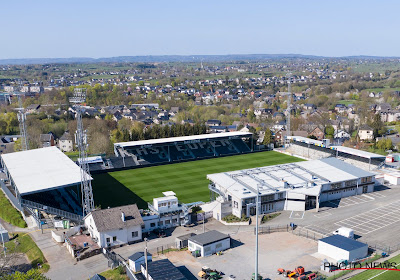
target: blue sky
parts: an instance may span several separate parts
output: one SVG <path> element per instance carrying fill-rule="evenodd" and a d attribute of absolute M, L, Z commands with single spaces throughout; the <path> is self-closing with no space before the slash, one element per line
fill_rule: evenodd
<path fill-rule="evenodd" d="M 16 0 L 0 3 L 0 59 L 9 58 L 98 57 L 146 55 L 163 55 L 176 54 L 181 55 L 204 54 L 276 54 L 289 53 L 334 56 L 361 55 L 400 56 L 400 23 L 398 16 L 400 1 L 347 0 L 325 1 L 265 0 L 255 1 L 215 0 L 187 1 L 161 0 L 98 1 L 84 0 L 76 1 Z"/>

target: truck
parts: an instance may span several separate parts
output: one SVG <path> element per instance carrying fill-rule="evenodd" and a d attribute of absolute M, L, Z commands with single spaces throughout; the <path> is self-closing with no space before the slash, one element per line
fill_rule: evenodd
<path fill-rule="evenodd" d="M 344 227 L 341 227 L 332 233 L 335 235 L 339 235 L 349 238 L 354 239 L 354 231 L 352 229 Z"/>

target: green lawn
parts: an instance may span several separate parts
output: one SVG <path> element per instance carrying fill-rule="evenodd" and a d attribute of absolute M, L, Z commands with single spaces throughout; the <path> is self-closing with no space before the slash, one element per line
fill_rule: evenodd
<path fill-rule="evenodd" d="M 341 100 L 336 103 L 341 104 L 343 104 L 347 106 L 350 104 L 355 104 L 358 102 L 355 100 Z"/>
<path fill-rule="evenodd" d="M 139 208 L 147 208 L 147 202 L 151 202 L 153 198 L 163 196 L 162 192 L 171 190 L 176 193 L 180 202 L 187 203 L 201 201 L 209 201 L 208 181 L 205 176 L 209 174 L 251 168 L 285 163 L 303 161 L 301 159 L 272 151 L 263 152 L 188 162 L 120 171 L 94 175 L 93 188 L 95 205 L 104 208 L 137 203 Z"/>
<path fill-rule="evenodd" d="M 0 218 L 9 223 L 15 226 L 22 228 L 26 228 L 27 224 L 26 223 L 22 217 L 21 213 L 17 210 L 14 207 L 6 197 L 2 190 L 0 190 Z"/>
<path fill-rule="evenodd" d="M 395 271 L 375 270 L 367 270 L 351 278 L 351 280 L 365 280 L 369 279 L 373 277 L 374 280 L 395 280 L 400 279 L 400 271 Z M 388 260 L 391 263 L 396 263 L 397 265 L 396 269 L 400 269 L 400 255 L 398 255 Z"/>
<path fill-rule="evenodd" d="M 39 271 L 43 272 L 47 272 L 50 267 L 47 263 L 47 261 L 39 247 L 36 244 L 29 235 L 28 233 L 18 233 L 18 237 L 15 239 L 6 243 L 6 246 L 11 253 L 15 251 L 21 253 L 25 253 L 30 262 L 33 268 L 37 268 L 39 263 L 43 267 Z M 15 243 L 17 239 L 18 243 Z"/>

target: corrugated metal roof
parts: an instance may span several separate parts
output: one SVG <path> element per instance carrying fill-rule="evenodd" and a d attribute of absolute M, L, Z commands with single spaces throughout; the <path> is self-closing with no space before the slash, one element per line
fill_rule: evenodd
<path fill-rule="evenodd" d="M 193 242 L 201 246 L 203 246 L 217 242 L 225 239 L 230 238 L 229 235 L 224 234 L 215 230 L 211 230 L 213 231 L 206 232 L 202 234 L 196 235 L 189 238 L 189 241 Z"/>
<path fill-rule="evenodd" d="M 352 239 L 339 235 L 334 235 L 318 240 L 320 241 L 342 249 L 347 251 L 351 251 L 360 248 L 368 246 L 368 245 Z"/>

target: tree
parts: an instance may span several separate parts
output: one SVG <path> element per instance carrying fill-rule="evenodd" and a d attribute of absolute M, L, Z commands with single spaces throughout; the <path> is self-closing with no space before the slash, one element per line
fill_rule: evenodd
<path fill-rule="evenodd" d="M 373 129 L 373 131 L 374 139 L 379 136 L 385 133 L 385 128 L 383 123 L 381 119 L 381 115 L 379 113 L 374 115 L 373 120 L 371 124 L 371 126 Z"/>
<path fill-rule="evenodd" d="M 10 275 L 6 275 L 2 276 L 0 274 L 2 280 L 51 280 L 45 276 L 37 270 L 36 269 L 32 269 L 26 272 L 27 273 L 17 271 L 14 273 Z"/>
<path fill-rule="evenodd" d="M 332 139 L 334 136 L 334 131 L 335 131 L 333 127 L 330 125 L 329 125 L 325 128 L 325 132 L 326 138 Z"/>
<path fill-rule="evenodd" d="M 268 145 L 272 143 L 273 143 L 273 136 L 271 130 L 267 128 L 265 132 L 263 141 L 263 145 Z"/>

